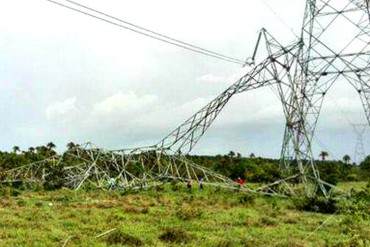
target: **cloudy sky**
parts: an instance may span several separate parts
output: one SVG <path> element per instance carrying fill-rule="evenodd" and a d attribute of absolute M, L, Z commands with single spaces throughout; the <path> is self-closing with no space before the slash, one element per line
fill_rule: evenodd
<path fill-rule="evenodd" d="M 0 149 L 8 150 L 15 145 L 25 148 L 52 141 L 62 148 L 69 140 L 78 143 L 90 141 L 102 147 L 118 149 L 155 143 L 232 83 L 243 70 L 240 66 L 189 52 L 133 33 L 56 6 L 44 0 L 4 0 L 0 9 L 0 134 Z M 295 39 L 292 30 L 299 33 L 304 7 L 304 0 L 281 0 L 276 3 L 272 0 L 217 0 L 190 0 L 184 1 L 162 0 L 151 1 L 145 0 L 128 1 L 110 0 L 78 0 L 80 2 L 137 24 L 188 42 L 244 60 L 251 55 L 260 28 L 265 27 L 284 43 Z M 279 100 L 269 87 L 236 96 L 227 106 L 194 151 L 203 154 L 227 153 L 231 149 L 246 155 L 252 152 L 262 156 L 278 157 L 284 129 L 284 120 Z M 357 123 L 365 122 L 360 101 L 352 88 L 345 83 L 339 83 L 328 94 L 319 123 L 314 151 L 328 150 L 334 158 L 341 158 L 345 152 L 353 156 L 356 139 L 347 119 Z M 365 146 L 369 143 L 366 133 Z"/>

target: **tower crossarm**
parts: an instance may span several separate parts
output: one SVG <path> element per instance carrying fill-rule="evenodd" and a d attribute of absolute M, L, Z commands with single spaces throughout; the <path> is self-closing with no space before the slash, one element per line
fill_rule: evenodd
<path fill-rule="evenodd" d="M 294 51 L 298 50 L 299 44 L 294 44 L 286 48 L 279 49 L 253 68 L 213 100 L 179 126 L 157 144 L 157 149 L 167 150 L 169 149 L 175 152 L 184 154 L 189 153 L 204 134 L 231 98 L 236 94 L 273 84 L 278 82 L 274 72 L 276 67 L 280 68 L 282 74 L 287 72 L 289 70 L 289 66 L 287 66 L 281 62 L 287 56 L 294 54 Z"/>

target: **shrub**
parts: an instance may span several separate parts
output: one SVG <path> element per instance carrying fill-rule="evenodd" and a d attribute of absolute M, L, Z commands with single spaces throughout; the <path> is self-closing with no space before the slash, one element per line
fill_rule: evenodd
<path fill-rule="evenodd" d="M 337 204 L 335 200 L 331 198 L 327 199 L 323 197 L 315 196 L 317 197 L 310 197 L 294 198 L 293 201 L 294 204 L 296 209 L 303 211 L 318 212 L 320 213 L 331 214 L 335 213 L 338 209 Z"/>
<path fill-rule="evenodd" d="M 239 201 L 241 204 L 248 205 L 253 205 L 255 204 L 256 196 L 255 194 L 245 194 L 239 197 Z"/>
<path fill-rule="evenodd" d="M 353 173 L 349 174 L 347 177 L 347 181 L 359 181 L 359 178 L 357 174 Z"/>
<path fill-rule="evenodd" d="M 22 199 L 17 201 L 17 205 L 20 207 L 25 207 L 27 204 L 28 203 L 24 200 Z"/>
<path fill-rule="evenodd" d="M 162 192 L 166 189 L 165 188 L 162 183 L 161 185 L 160 185 L 154 187 L 154 189 L 155 192 Z"/>
<path fill-rule="evenodd" d="M 235 243 L 233 241 L 225 239 L 224 239 L 220 241 L 219 241 L 216 246 L 219 247 L 231 247 L 235 246 Z"/>
<path fill-rule="evenodd" d="M 143 241 L 138 238 L 135 237 L 125 233 L 119 230 L 112 233 L 108 236 L 106 242 L 110 245 L 118 245 L 137 246 L 142 246 L 144 245 Z"/>
<path fill-rule="evenodd" d="M 345 200 L 340 201 L 339 206 L 339 211 L 342 213 L 366 219 L 370 218 L 370 187 L 367 187 L 359 191 L 352 191 L 351 196 Z"/>
<path fill-rule="evenodd" d="M 176 180 L 172 180 L 171 183 L 171 190 L 175 192 L 180 191 L 182 186 L 181 187 L 181 183 L 180 183 Z"/>
<path fill-rule="evenodd" d="M 10 197 L 16 197 L 22 193 L 17 189 L 11 187 L 5 186 L 7 187 L 0 187 L 0 196 L 3 197 L 9 198 Z"/>
<path fill-rule="evenodd" d="M 159 237 L 160 240 L 164 242 L 182 244 L 180 243 L 185 244 L 189 242 L 191 238 L 190 236 L 185 230 L 181 229 L 173 228 L 168 228 L 170 229 L 166 229 Z"/>
<path fill-rule="evenodd" d="M 127 213 L 145 214 L 149 213 L 149 208 L 145 207 L 139 207 L 129 206 L 125 206 L 124 211 Z"/>
<path fill-rule="evenodd" d="M 55 190 L 60 189 L 64 186 L 65 182 L 64 177 L 65 177 L 63 165 L 60 165 L 56 166 L 50 166 L 48 170 L 49 173 L 47 178 L 43 185 L 46 190 Z"/>
<path fill-rule="evenodd" d="M 5 187 L 0 187 L 0 197 L 4 197 L 9 198 L 11 195 L 11 189 L 12 188 L 8 187 L 3 186 Z"/>
<path fill-rule="evenodd" d="M 262 226 L 276 226 L 278 223 L 276 219 L 269 217 L 262 217 L 259 222 Z"/>
<path fill-rule="evenodd" d="M 179 219 L 185 220 L 189 220 L 199 218 L 201 217 L 203 213 L 200 209 L 189 206 L 184 206 L 177 210 L 176 214 Z"/>
<path fill-rule="evenodd" d="M 365 246 L 370 246 L 370 230 L 367 225 L 361 225 L 361 220 L 351 215 L 345 218 L 340 224 L 343 233 L 349 236 L 349 237 L 346 241 L 338 243 L 338 244 L 334 245 L 340 247 L 349 246 Z"/>

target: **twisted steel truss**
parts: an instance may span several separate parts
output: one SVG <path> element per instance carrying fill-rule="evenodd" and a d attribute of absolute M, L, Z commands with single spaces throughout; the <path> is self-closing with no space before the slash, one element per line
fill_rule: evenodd
<path fill-rule="evenodd" d="M 312 195 L 319 191 L 326 196 L 329 196 L 328 188 L 333 187 L 321 179 L 313 158 L 312 147 L 312 140 L 325 96 L 335 82 L 342 83 L 347 81 L 356 89 L 361 98 L 367 119 L 370 124 L 370 23 L 369 0 L 307 0 L 300 38 L 289 45 L 282 45 L 265 29 L 261 30 L 252 58 L 253 65 L 248 72 L 203 108 L 188 119 L 159 142 L 153 146 L 128 150 L 108 151 L 94 147 L 90 144 L 73 148 L 60 156 L 5 172 L 1 175 L 4 181 L 15 180 L 46 181 L 50 175 L 46 167 L 62 165 L 65 185 L 77 189 L 87 183 L 102 187 L 111 187 L 124 189 L 150 187 L 173 179 L 182 181 L 203 179 L 206 184 L 235 188 L 235 183 L 229 179 L 210 170 L 200 166 L 189 160 L 186 155 L 190 153 L 225 106 L 234 95 L 268 86 L 272 87 L 278 92 L 286 119 L 286 123 L 281 155 L 281 167 L 285 172 L 286 178 L 258 188 L 241 188 L 251 192 L 273 194 L 295 194 L 290 184 L 298 180 L 304 184 L 306 194 Z"/>

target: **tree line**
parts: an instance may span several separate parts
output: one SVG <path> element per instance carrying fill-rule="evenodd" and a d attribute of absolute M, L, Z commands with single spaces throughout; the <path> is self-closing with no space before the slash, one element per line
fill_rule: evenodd
<path fill-rule="evenodd" d="M 242 178 L 250 182 L 273 182 L 280 178 L 284 177 L 283 170 L 280 169 L 281 163 L 279 159 L 273 159 L 258 157 L 252 153 L 248 157 L 244 157 L 239 153 L 230 150 L 229 154 L 212 156 L 200 155 L 187 155 L 187 158 L 202 166 L 210 168 L 232 179 Z M 343 156 L 342 160 L 328 160 L 329 153 L 323 150 L 319 155 L 318 159 L 316 163 L 321 175 L 322 179 L 334 184 L 341 181 L 353 181 L 368 180 L 370 173 L 370 156 L 367 157 L 358 165 L 351 162 L 351 157 L 347 154 Z M 52 157 L 60 155 L 56 150 L 56 146 L 52 141 L 45 145 L 34 147 L 30 147 L 26 150 L 21 150 L 18 146 L 14 146 L 11 152 L 0 151 L 0 172 L 25 165 Z M 69 150 L 74 148 L 78 145 L 71 142 L 65 147 Z"/>

